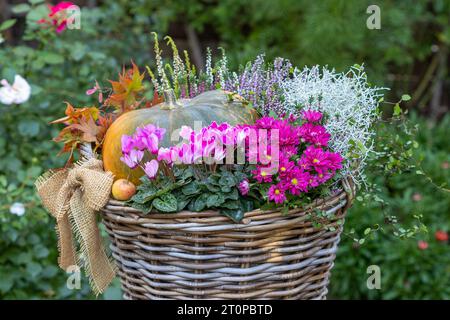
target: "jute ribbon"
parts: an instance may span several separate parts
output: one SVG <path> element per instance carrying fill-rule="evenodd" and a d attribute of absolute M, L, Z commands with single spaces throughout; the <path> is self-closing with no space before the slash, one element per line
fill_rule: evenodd
<path fill-rule="evenodd" d="M 43 204 L 56 219 L 56 231 L 58 235 L 59 266 L 65 270 L 72 265 L 84 266 L 94 293 L 98 295 L 104 291 L 115 276 L 116 270 L 114 263 L 106 253 L 97 225 L 96 214 L 109 200 L 114 175 L 103 171 L 102 161 L 95 159 L 91 159 L 76 164 L 71 168 L 50 171 L 41 176 L 35 183 L 38 192 Z M 76 253 L 73 235 L 79 244 L 80 252 Z"/>

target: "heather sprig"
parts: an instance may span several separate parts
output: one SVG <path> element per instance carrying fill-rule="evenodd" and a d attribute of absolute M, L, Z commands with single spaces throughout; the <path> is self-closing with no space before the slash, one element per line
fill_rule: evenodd
<path fill-rule="evenodd" d="M 251 102 L 254 107 L 259 110 L 262 115 L 268 115 L 274 113 L 280 116 L 285 112 L 283 105 L 283 98 L 281 90 L 281 86 L 290 76 L 292 69 L 292 65 L 289 60 L 282 58 L 277 58 L 271 63 L 266 63 L 264 54 L 260 54 L 252 63 L 248 63 L 239 73 L 232 73 L 225 82 L 224 89 L 230 91 L 235 92 Z"/>

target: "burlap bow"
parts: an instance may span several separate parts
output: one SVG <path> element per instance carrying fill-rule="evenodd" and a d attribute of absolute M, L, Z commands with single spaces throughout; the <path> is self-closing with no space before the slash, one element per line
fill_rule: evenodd
<path fill-rule="evenodd" d="M 39 178 L 35 183 L 38 193 L 42 200 L 43 204 L 56 219 L 56 229 L 58 236 L 59 260 L 59 266 L 65 270 L 70 266 L 83 264 L 93 290 L 96 295 L 104 291 L 115 276 L 116 270 L 114 263 L 106 254 L 96 221 L 96 214 L 107 202 L 109 198 L 113 181 L 113 175 L 103 171 L 102 161 L 94 159 L 76 164 L 71 168 L 48 172 Z M 80 253 L 76 254 L 73 236 L 74 234 L 80 246 Z"/>

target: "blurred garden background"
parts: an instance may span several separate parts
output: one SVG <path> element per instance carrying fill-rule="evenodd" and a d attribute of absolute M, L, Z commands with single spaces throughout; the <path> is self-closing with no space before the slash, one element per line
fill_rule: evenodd
<path fill-rule="evenodd" d="M 51 141 L 60 128 L 47 123 L 64 115 L 66 100 L 76 106 L 92 105 L 96 100 L 84 93 L 95 84 L 95 79 L 114 79 L 122 67 L 134 60 L 139 66 L 154 65 L 152 31 L 173 37 L 180 49 L 188 50 L 195 64 L 203 64 L 208 45 L 216 54 L 219 46 L 226 50 L 232 67 L 252 59 L 264 51 L 269 59 L 281 56 L 288 58 L 298 67 L 320 64 L 344 71 L 354 64 L 364 64 L 371 84 L 392 89 L 386 92 L 385 101 L 398 101 L 405 93 L 411 97 L 402 107 L 413 129 L 414 141 L 395 125 L 391 129 L 379 128 L 401 146 L 413 145 L 408 151 L 416 169 L 390 176 L 377 176 L 368 170 L 369 180 L 381 182 L 384 187 L 376 191 L 376 201 L 359 197 L 348 216 L 336 263 L 332 273 L 329 298 L 342 299 L 450 299 L 450 248 L 447 234 L 450 230 L 450 111 L 450 0 L 382 1 L 348 0 L 323 1 L 291 0 L 270 1 L 262 0 L 151 0 L 96 0 L 72 1 L 81 8 L 80 28 L 57 33 L 36 22 L 48 14 L 48 5 L 58 2 L 39 0 L 0 0 L 0 78 L 12 82 L 16 74 L 22 75 L 31 85 L 32 95 L 28 102 L 20 105 L 0 105 L 0 299 L 93 299 L 86 280 L 79 291 L 66 288 L 67 273 L 57 268 L 57 251 L 54 221 L 41 206 L 34 189 L 35 178 L 50 168 L 63 166 L 67 158 L 56 156 L 62 146 Z M 381 290 L 368 290 L 366 283 L 369 265 L 378 265 L 381 270 Z M 371 14 L 366 12 L 368 6 L 374 4 L 380 8 L 381 29 L 369 29 L 365 23 Z M 117 281 L 101 298 L 120 299 L 120 287 Z M 407 236 L 420 216 L 428 231 L 423 230 L 412 237 Z M 393 214 L 403 227 L 396 229 L 392 226 Z M 355 234 L 365 234 L 365 241 L 354 242 Z M 386 105 L 386 114 L 392 113 L 392 106 Z"/>

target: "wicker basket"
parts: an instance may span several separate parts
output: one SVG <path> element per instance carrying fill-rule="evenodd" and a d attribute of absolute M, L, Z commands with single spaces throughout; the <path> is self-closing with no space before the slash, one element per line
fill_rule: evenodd
<path fill-rule="evenodd" d="M 344 216 L 353 199 L 354 185 L 346 178 L 342 183 L 343 188 L 329 198 L 317 200 L 314 204 L 302 210 L 293 210 L 286 214 L 276 211 L 265 211 L 257 210 L 246 213 L 242 223 L 237 224 L 215 212 L 182 212 L 174 214 L 144 214 L 117 201 L 111 200 L 102 211 L 103 220 L 111 239 L 112 254 L 119 268 L 119 274 L 125 299 L 325 299 L 331 270 L 339 241 Z M 309 213 L 316 209 L 327 211 L 332 216 L 319 228 L 314 228 Z"/>

